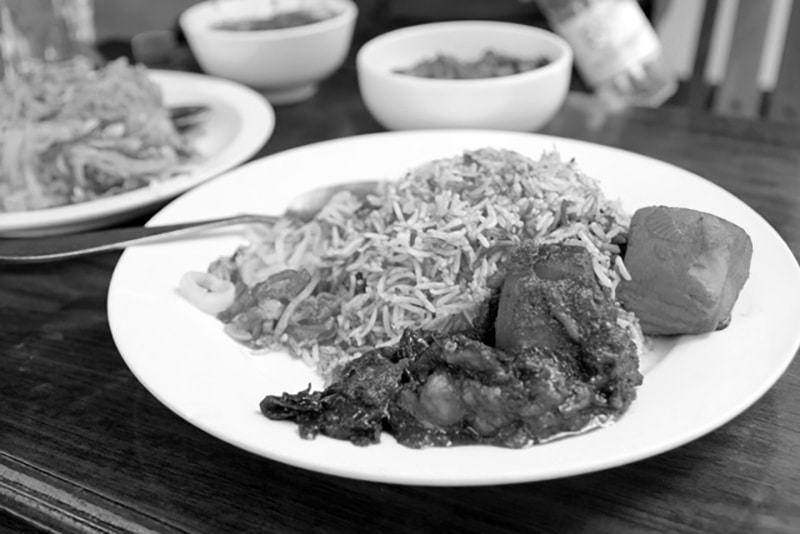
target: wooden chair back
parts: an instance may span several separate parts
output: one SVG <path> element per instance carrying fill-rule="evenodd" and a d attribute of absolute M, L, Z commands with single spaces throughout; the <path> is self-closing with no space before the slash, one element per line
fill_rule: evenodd
<path fill-rule="evenodd" d="M 706 0 L 699 31 L 693 68 L 684 90 L 682 99 L 690 108 L 707 110 L 720 115 L 790 122 L 800 122 L 800 0 L 791 0 L 782 54 L 774 89 L 766 92 L 759 84 L 759 70 L 762 65 L 772 12 L 776 4 L 776 0 L 739 0 L 733 26 L 731 43 L 724 75 L 718 84 L 712 84 L 705 78 L 715 30 L 720 31 L 715 23 L 720 7 L 720 0 Z"/>

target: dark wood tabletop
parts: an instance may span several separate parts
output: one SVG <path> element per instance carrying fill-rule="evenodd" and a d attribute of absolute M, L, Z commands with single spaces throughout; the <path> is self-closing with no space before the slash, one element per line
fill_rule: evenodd
<path fill-rule="evenodd" d="M 717 533 L 794 533 L 800 529 L 800 361 L 796 359 L 779 381 L 754 405 L 726 425 L 677 449 L 628 465 L 594 473 L 543 482 L 479 487 L 416 487 L 351 480 L 299 469 L 245 452 L 199 430 L 162 405 L 130 372 L 112 340 L 106 309 L 109 281 L 120 254 L 108 254 L 58 263 L 0 267 L 0 525 L 10 532 L 304 533 L 333 532 L 618 533 L 622 532 Z M 590 123 L 582 99 L 575 95 L 545 131 L 550 134 L 593 141 L 656 157 L 693 171 L 726 188 L 761 214 L 785 238 L 796 258 L 800 256 L 800 125 L 725 119 L 676 107 L 629 110 L 598 125 Z M 382 130 L 362 105 L 351 63 L 323 84 L 317 96 L 301 104 L 278 108 L 275 134 L 257 156 L 264 156 L 307 143 Z"/>

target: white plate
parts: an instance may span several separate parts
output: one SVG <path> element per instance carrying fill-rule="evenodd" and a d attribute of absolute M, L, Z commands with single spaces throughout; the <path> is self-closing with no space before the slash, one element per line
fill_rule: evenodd
<path fill-rule="evenodd" d="M 0 213 L 0 237 L 23 237 L 74 232 L 109 225 L 134 216 L 169 200 L 206 180 L 234 167 L 247 160 L 263 146 L 274 130 L 275 120 L 273 108 L 258 92 L 237 83 L 199 74 L 172 71 L 150 70 L 151 77 L 162 89 L 166 105 L 203 104 L 211 106 L 211 113 L 196 142 L 196 147 L 200 155 L 199 159 L 185 166 L 186 173 L 148 187 L 127 192 L 114 196 L 66 206 L 24 212 Z"/>
<path fill-rule="evenodd" d="M 618 466 L 667 451 L 715 429 L 746 409 L 774 384 L 788 366 L 800 344 L 800 300 L 785 297 L 800 292 L 800 270 L 790 250 L 774 230 L 753 210 L 718 186 L 675 166 L 628 152 L 576 141 L 531 134 L 460 130 L 385 133 L 334 140 L 290 150 L 248 164 L 180 197 L 152 219 L 153 225 L 246 211 L 280 213 L 289 200 L 304 190 L 333 181 L 395 177 L 427 159 L 456 155 L 466 148 L 505 147 L 537 158 L 544 149 L 557 148 L 564 157 L 575 157 L 585 171 L 601 180 L 608 197 L 621 198 L 626 211 L 653 204 L 684 206 L 715 213 L 744 227 L 755 243 L 751 275 L 739 297 L 729 328 L 710 334 L 659 342 L 641 361 L 644 382 L 630 411 L 613 426 L 579 436 L 520 450 L 478 446 L 422 450 L 405 449 L 385 434 L 381 444 L 363 448 L 325 437 L 301 440 L 293 423 L 269 421 L 259 413 L 259 402 L 265 395 L 298 391 L 319 380 L 301 363 L 283 354 L 253 355 L 227 338 L 217 320 L 198 311 L 176 294 L 177 281 L 186 270 L 199 270 L 245 241 L 233 228 L 210 236 L 129 249 L 122 256 L 111 281 L 108 306 L 109 321 L 116 344 L 133 373 L 162 402 L 186 420 L 220 439 L 268 458 L 320 472 L 367 480 L 420 485 L 479 485 L 551 479 Z"/>

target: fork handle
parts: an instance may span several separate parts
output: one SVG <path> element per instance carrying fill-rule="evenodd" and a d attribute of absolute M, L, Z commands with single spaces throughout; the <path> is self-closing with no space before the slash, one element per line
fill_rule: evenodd
<path fill-rule="evenodd" d="M 59 236 L 27 239 L 8 239 L 0 240 L 0 263 L 31 263 L 56 261 L 121 249 L 133 245 L 152 243 L 174 236 L 236 224 L 255 222 L 273 223 L 278 218 L 258 215 L 241 215 L 201 221 L 146 227 L 126 227 Z"/>

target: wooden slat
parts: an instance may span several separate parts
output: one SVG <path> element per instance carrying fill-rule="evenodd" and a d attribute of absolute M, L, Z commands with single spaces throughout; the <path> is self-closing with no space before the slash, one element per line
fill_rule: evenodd
<path fill-rule="evenodd" d="M 718 9 L 719 0 L 707 0 L 701 25 L 699 32 L 696 54 L 692 75 L 689 83 L 688 96 L 688 106 L 694 109 L 707 109 L 710 88 L 705 78 L 706 67 L 711 46 L 713 29 L 716 16 Z"/>
<path fill-rule="evenodd" d="M 791 9 L 781 64 L 776 87 L 772 95 L 769 107 L 767 111 L 767 117 L 772 120 L 794 122 L 800 122 L 800 0 L 794 0 Z"/>
<path fill-rule="evenodd" d="M 762 91 L 758 84 L 758 76 L 768 27 L 773 6 L 773 0 L 761 0 L 759 1 L 740 1 L 736 15 L 730 51 L 724 78 L 717 90 L 712 105 L 713 112 L 722 115 L 756 118 L 760 115 Z"/>

